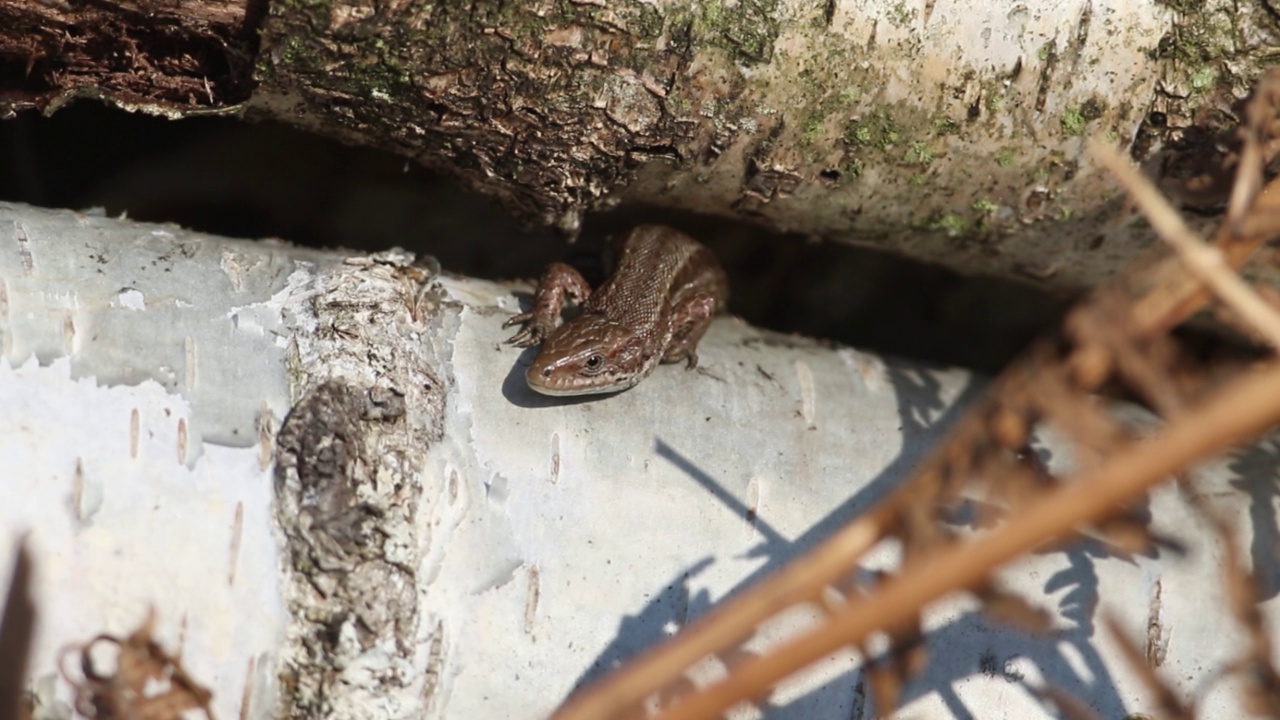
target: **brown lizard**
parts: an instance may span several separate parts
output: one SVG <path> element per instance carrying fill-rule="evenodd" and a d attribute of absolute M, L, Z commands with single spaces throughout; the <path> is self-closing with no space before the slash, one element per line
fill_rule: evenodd
<path fill-rule="evenodd" d="M 572 395 L 615 392 L 628 389 L 650 374 L 658 363 L 686 361 L 689 370 L 697 366 L 696 347 L 717 311 L 723 309 L 729 295 L 726 275 L 712 252 L 700 243 L 668 227 L 650 225 L 634 228 L 619 244 L 619 259 L 615 272 L 593 292 L 578 271 L 563 263 L 551 263 L 539 282 L 531 310 L 508 319 L 504 327 L 521 324 L 525 327 L 506 342 L 522 347 L 542 344 L 525 375 L 532 390 L 549 395 Z M 566 297 L 583 308 L 579 316 L 555 327 Z"/>

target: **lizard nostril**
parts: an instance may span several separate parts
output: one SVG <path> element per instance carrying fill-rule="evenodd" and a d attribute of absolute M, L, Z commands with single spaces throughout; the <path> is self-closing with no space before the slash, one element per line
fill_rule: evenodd
<path fill-rule="evenodd" d="M 541 374 L 543 378 L 549 379 L 552 374 L 552 370 L 550 367 L 546 367 L 541 370 Z"/>

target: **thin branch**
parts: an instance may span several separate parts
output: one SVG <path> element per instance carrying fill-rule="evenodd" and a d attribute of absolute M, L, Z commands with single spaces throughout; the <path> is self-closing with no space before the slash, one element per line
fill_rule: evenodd
<path fill-rule="evenodd" d="M 1162 239 L 1168 243 L 1183 262 L 1185 267 L 1216 294 L 1222 302 L 1233 309 L 1271 345 L 1280 351 L 1280 316 L 1247 285 L 1226 263 L 1221 250 L 1206 243 L 1189 228 L 1171 205 L 1159 194 L 1158 190 L 1112 147 L 1096 142 L 1091 145 L 1091 151 L 1100 164 L 1112 173 L 1130 194 Z"/>
<path fill-rule="evenodd" d="M 1233 195 L 1234 221 L 1221 227 L 1208 248 L 1125 161 L 1098 151 L 1178 254 L 1151 265 L 1137 266 L 1087 300 L 1068 317 L 1065 335 L 1040 341 L 997 380 L 908 481 L 870 512 L 760 586 L 737 595 L 668 642 L 571 699 L 552 720 L 619 720 L 646 714 L 643 708 L 668 705 L 660 720 L 696 720 L 720 716 L 727 708 L 759 698 L 786 676 L 842 647 L 864 647 L 872 633 L 885 633 L 894 640 L 916 632 L 924 605 L 957 590 L 981 591 L 997 568 L 1025 552 L 1073 537 L 1085 523 L 1106 528 L 1126 502 L 1172 474 L 1280 420 L 1280 362 L 1234 382 L 1189 413 L 1184 395 L 1197 379 L 1179 374 L 1179 348 L 1162 335 L 1208 303 L 1213 292 L 1280 348 L 1280 319 L 1231 272 L 1280 231 L 1272 216 L 1280 216 L 1280 190 L 1274 185 L 1261 189 L 1258 147 L 1270 135 L 1280 72 L 1269 74 L 1254 98 L 1238 174 L 1253 174 Z M 687 668 L 709 657 L 727 658 L 764 621 L 795 604 L 817 599 L 824 588 L 844 586 L 862 554 L 890 536 L 904 545 L 904 571 L 861 594 L 847 593 L 846 602 L 829 605 L 829 621 L 758 656 L 737 654 L 725 681 L 693 691 Z M 1164 432 L 1139 443 L 1119 426 L 1100 432 L 1091 425 L 1102 417 L 1083 405 L 1066 409 L 1075 393 L 1083 397 L 1111 380 L 1155 402 L 1169 422 Z M 1025 483 L 1026 469 L 1018 459 L 1034 427 L 1046 423 L 1062 426 L 1079 447 L 1110 456 L 1078 471 L 1078 480 Z M 977 479 L 1015 507 L 1005 525 L 974 540 L 959 540 L 937 526 L 939 511 Z M 891 682 L 903 683 L 913 670 L 896 666 Z M 1056 378 L 1064 387 L 1045 386 L 1046 378 Z"/>
<path fill-rule="evenodd" d="M 840 649 L 857 644 L 875 631 L 891 631 L 913 621 L 925 605 L 951 592 L 980 585 L 998 567 L 1054 539 L 1068 535 L 1079 525 L 1103 517 L 1188 465 L 1206 459 L 1227 446 L 1249 440 L 1280 421 L 1280 364 L 1272 364 L 1231 383 L 1199 408 L 1169 425 L 1163 432 L 1120 453 L 1076 482 L 1065 483 L 1009 520 L 1008 524 L 977 540 L 956 544 L 921 560 L 881 586 L 877 592 L 852 600 L 821 626 L 735 668 L 730 677 L 687 698 L 659 716 L 659 720 L 698 720 L 715 717 L 734 705 L 758 695 L 761 688 L 770 687 L 792 673 Z M 555 720 L 585 716 L 556 715 Z"/>
<path fill-rule="evenodd" d="M 1245 108 L 1245 123 L 1241 130 L 1243 141 L 1236 176 L 1228 206 L 1225 225 L 1237 231 L 1248 214 L 1252 211 L 1263 180 L 1263 170 L 1269 154 L 1267 132 L 1275 113 L 1275 101 L 1280 83 L 1280 71 L 1272 69 L 1255 86 L 1254 96 Z"/>
<path fill-rule="evenodd" d="M 882 505 L 881 510 L 848 525 L 811 552 L 803 563 L 794 563 L 749 592 L 727 601 L 681 632 L 676 642 L 669 642 L 651 649 L 611 676 L 575 696 L 553 716 L 552 720 L 594 720 L 618 716 L 635 707 L 657 689 L 680 678 L 690 666 L 706 657 L 723 651 L 750 636 L 758 624 L 796 603 L 817 597 L 823 588 L 836 582 L 881 538 L 890 515 Z"/>

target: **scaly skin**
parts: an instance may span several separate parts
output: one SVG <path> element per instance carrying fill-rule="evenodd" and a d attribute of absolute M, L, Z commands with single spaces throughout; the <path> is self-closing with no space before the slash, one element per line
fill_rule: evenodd
<path fill-rule="evenodd" d="M 615 272 L 593 292 L 578 271 L 562 263 L 551 264 L 539 282 L 531 311 L 511 317 L 503 326 L 524 325 L 508 342 L 525 348 L 541 342 L 541 348 L 525 375 L 532 390 L 549 395 L 573 395 L 617 392 L 631 387 L 650 374 L 659 363 L 685 361 L 689 370 L 697 365 L 696 347 L 717 311 L 724 309 L 728 296 L 727 277 L 711 250 L 675 230 L 661 226 L 639 226 L 620 243 L 620 258 Z M 566 298 L 582 305 L 582 314 L 560 326 L 555 326 Z"/>

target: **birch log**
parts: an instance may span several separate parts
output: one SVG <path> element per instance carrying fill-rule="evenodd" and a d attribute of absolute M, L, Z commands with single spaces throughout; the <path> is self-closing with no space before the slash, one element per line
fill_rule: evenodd
<path fill-rule="evenodd" d="M 171 227 L 3 204 L 0 221 L 0 557 L 9 558 L 21 536 L 31 550 L 37 626 L 28 672 L 38 718 L 68 718 L 71 688 L 57 673 L 59 648 L 107 632 L 124 636 L 156 610 L 156 637 L 210 690 L 221 718 L 542 718 L 578 687 L 701 615 L 710 605 L 779 566 L 867 507 L 901 479 L 983 382 L 962 372 L 922 367 L 753 329 L 731 318 L 718 319 L 704 343 L 696 372 L 668 365 L 625 394 L 582 402 L 553 402 L 526 390 L 520 352 L 502 344 L 501 322 L 519 306 L 512 288 L 448 275 L 397 251 L 364 257 L 209 237 Z M 1027 559 L 1005 573 L 1003 584 L 1051 610 L 1057 631 L 1034 639 L 982 618 L 973 600 L 955 597 L 927 622 L 932 660 L 905 695 L 906 713 L 918 718 L 1048 718 L 1036 689 L 1050 683 L 1080 697 L 1106 719 L 1155 710 L 1097 622 L 1099 612 L 1115 613 L 1160 671 L 1205 701 L 1205 719 L 1241 717 L 1232 685 L 1210 680 L 1245 639 L 1226 614 L 1217 573 L 1221 550 L 1170 488 L 1150 500 L 1157 529 L 1183 540 L 1189 552 L 1127 557 L 1088 544 Z M 1274 448 L 1266 445 L 1200 471 L 1198 489 L 1239 520 L 1271 615 L 1276 610 Z M 847 651 L 789 683 L 764 701 L 768 718 L 872 718 L 874 714 L 856 654 Z M 798 611 L 748 643 L 750 653 L 819 615 Z M 893 547 L 870 557 L 865 572 L 894 567 Z M 1051 441 L 1040 449 L 1053 464 L 1066 460 Z M 715 678 L 723 667 L 709 660 L 700 672 Z"/>

